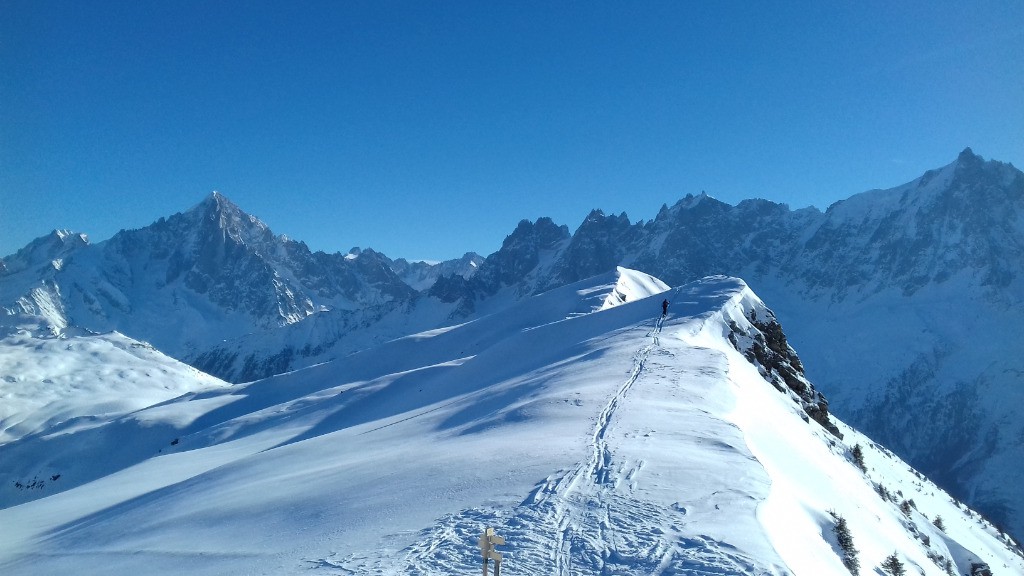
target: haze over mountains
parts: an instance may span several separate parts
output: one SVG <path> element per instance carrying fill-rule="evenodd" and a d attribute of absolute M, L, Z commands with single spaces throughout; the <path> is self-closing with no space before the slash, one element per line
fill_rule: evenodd
<path fill-rule="evenodd" d="M 85 330 L 104 333 L 115 330 L 227 381 L 247 382 L 332 360 L 342 365 L 398 337 L 491 317 L 540 295 L 624 266 L 650 274 L 674 287 L 716 274 L 740 277 L 774 309 L 812 382 L 829 398 L 832 411 L 899 455 L 1014 535 L 1024 534 L 1024 423 L 1017 414 L 1024 403 L 1024 338 L 1018 328 L 1024 325 L 1024 175 L 1011 165 L 984 160 L 967 149 L 952 163 L 895 189 L 865 192 L 821 211 L 811 208 L 797 210 L 765 200 L 749 200 L 732 207 L 705 195 L 684 198 L 647 223 L 593 211 L 574 233 L 548 219 L 521 222 L 496 253 L 433 265 L 395 260 L 369 249 L 333 254 L 310 251 L 302 242 L 274 235 L 264 224 L 216 192 L 188 211 L 92 245 L 83 234 L 56 231 L 0 262 L 0 304 L 6 309 L 5 331 L 12 338 L 31 325 L 37 336 Z M 37 418 L 19 430 L 44 431 Z M 5 419 L 4 427 L 13 435 L 18 423 Z M 8 386 L 26 377 L 11 372 Z"/>

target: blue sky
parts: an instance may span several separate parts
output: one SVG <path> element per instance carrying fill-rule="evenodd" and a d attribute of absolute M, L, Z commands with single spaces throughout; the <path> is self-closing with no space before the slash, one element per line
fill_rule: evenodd
<path fill-rule="evenodd" d="M 56 227 L 86 232 L 94 243 L 191 207 L 216 189 L 275 230 L 329 252 L 369 246 L 393 257 L 445 259 L 470 251 L 492 253 L 520 219 L 550 216 L 574 230 L 592 208 L 650 220 L 661 206 L 702 191 L 730 203 L 757 196 L 801 207 L 821 207 L 864 190 L 895 186 L 952 161 L 966 145 L 984 157 L 1024 165 L 1024 1 L 970 2 L 307 2 L 215 1 L 63 2 L 4 0 L 0 25 L 0 255 L 7 255 Z"/>

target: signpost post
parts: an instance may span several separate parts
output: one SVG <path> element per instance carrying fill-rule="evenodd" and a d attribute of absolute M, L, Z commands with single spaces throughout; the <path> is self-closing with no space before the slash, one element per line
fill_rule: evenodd
<path fill-rule="evenodd" d="M 489 559 L 493 559 L 495 562 L 494 576 L 500 576 L 502 554 L 495 550 L 494 546 L 506 544 L 503 537 L 496 534 L 493 528 L 486 528 L 484 532 L 480 537 L 479 541 L 483 562 L 483 576 L 488 576 L 488 569 Z"/>

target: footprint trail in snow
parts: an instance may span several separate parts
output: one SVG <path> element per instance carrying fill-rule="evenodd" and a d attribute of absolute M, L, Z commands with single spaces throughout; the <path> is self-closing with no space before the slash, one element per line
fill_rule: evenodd
<path fill-rule="evenodd" d="M 631 390 L 641 384 L 654 354 L 658 357 L 656 371 L 674 363 L 675 353 L 659 345 L 666 316 L 660 316 L 647 336 L 649 340 L 633 354 L 629 375 L 607 399 L 596 418 L 588 442 L 588 457 L 571 469 L 548 477 L 519 505 L 511 509 L 474 508 L 440 518 L 433 527 L 421 531 L 415 544 L 397 554 L 398 562 L 385 566 L 379 558 L 368 564 L 356 558 L 320 562 L 345 574 L 431 574 L 462 573 L 480 566 L 480 556 L 474 545 L 484 527 L 494 527 L 505 538 L 503 572 L 507 574 L 604 575 L 686 575 L 709 574 L 756 575 L 777 573 L 758 564 L 736 548 L 703 535 L 685 534 L 687 510 L 681 506 L 665 506 L 637 497 L 638 478 L 642 476 L 647 462 L 641 459 L 617 458 L 612 431 L 616 424 L 616 414 L 627 401 Z M 651 384 L 664 385 L 664 379 Z"/>

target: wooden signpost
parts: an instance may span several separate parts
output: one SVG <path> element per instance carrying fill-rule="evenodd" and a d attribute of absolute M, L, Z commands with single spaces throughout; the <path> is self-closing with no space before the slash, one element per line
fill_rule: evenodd
<path fill-rule="evenodd" d="M 494 576 L 500 576 L 502 554 L 495 550 L 494 546 L 506 544 L 503 537 L 496 534 L 493 528 L 486 528 L 484 532 L 480 537 L 479 541 L 483 562 L 483 576 L 488 576 L 488 569 L 489 559 L 493 559 L 495 562 Z"/>

